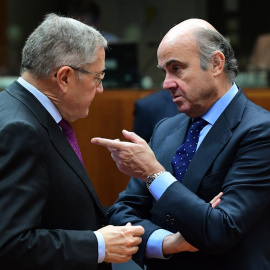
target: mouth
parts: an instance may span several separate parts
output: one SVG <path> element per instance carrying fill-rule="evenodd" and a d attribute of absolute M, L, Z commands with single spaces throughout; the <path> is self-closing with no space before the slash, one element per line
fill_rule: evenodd
<path fill-rule="evenodd" d="M 174 103 L 181 101 L 179 100 L 183 97 L 180 95 L 174 95 L 173 98 L 173 102 L 176 102 Z"/>

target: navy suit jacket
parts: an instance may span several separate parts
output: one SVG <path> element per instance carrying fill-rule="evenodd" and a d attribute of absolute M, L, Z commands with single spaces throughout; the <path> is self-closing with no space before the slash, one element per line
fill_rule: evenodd
<path fill-rule="evenodd" d="M 173 101 L 169 90 L 161 90 L 152 94 L 140 99 L 136 101 L 135 105 L 134 114 L 134 122 L 133 131 L 148 142 L 149 142 L 153 132 L 155 126 L 161 119 L 174 116 L 179 113 L 177 106 Z"/>
<path fill-rule="evenodd" d="M 145 263 L 149 269 L 178 269 L 193 270 L 202 269 L 209 270 L 224 269 L 237 270 L 242 269 L 249 270 L 270 269 L 270 113 L 247 99 L 243 92 L 240 90 L 213 126 L 201 144 L 189 166 L 182 183 L 178 182 L 173 183 L 164 193 L 159 200 L 155 201 L 141 180 L 132 178 L 124 192 L 120 193 L 119 198 L 109 211 L 108 215 L 112 224 L 118 225 L 130 222 L 135 225 L 140 223 L 145 229 L 142 243 L 134 259 L 141 266 Z M 150 144 L 158 160 L 168 171 L 172 173 L 171 161 L 177 149 L 184 141 L 190 120 L 184 113 L 162 121 L 155 128 Z M 146 260 L 144 257 L 147 240 L 151 233 L 160 228 L 165 228 L 174 232 L 179 231 L 187 241 L 199 249 L 199 252 L 184 252 L 173 255 L 169 260 L 153 259 Z M 216 209 L 211 208 L 210 200 L 220 192 L 224 192 L 221 202 Z"/>
<path fill-rule="evenodd" d="M 102 207 L 98 199 L 88 175 L 74 151 L 56 122 L 35 97 L 15 81 L 10 87 L 0 93 L 0 213 L 1 218 L 0 225 L 0 269 L 44 269 L 48 270 L 73 269 L 110 269 L 108 264 L 98 264 L 98 257 L 97 240 L 94 231 L 107 224 Z"/>

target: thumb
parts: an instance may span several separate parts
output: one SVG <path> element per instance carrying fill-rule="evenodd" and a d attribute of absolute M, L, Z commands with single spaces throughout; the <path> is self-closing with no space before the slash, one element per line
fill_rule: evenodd
<path fill-rule="evenodd" d="M 125 138 L 130 140 L 134 143 L 139 144 L 146 143 L 145 140 L 143 140 L 140 136 L 139 137 L 136 133 L 127 131 L 128 130 L 123 130 L 122 133 L 123 134 Z"/>

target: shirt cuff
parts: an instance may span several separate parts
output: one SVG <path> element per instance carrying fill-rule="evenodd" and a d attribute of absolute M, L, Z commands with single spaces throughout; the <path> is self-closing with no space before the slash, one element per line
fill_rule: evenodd
<path fill-rule="evenodd" d="M 152 183 L 149 188 L 150 193 L 151 193 L 156 200 L 158 200 L 163 194 L 166 190 L 173 182 L 177 181 L 169 172 L 165 172 L 156 178 Z"/>
<path fill-rule="evenodd" d="M 98 243 L 98 263 L 102 263 L 104 261 L 105 257 L 105 243 L 103 235 L 98 231 L 94 231 L 95 236 L 96 235 Z"/>
<path fill-rule="evenodd" d="M 162 247 L 162 245 L 164 238 L 172 233 L 166 230 L 162 229 L 158 229 L 152 233 L 148 239 L 146 247 L 146 257 L 149 259 L 154 258 L 163 259 L 167 259 L 168 257 L 165 258 L 163 254 Z"/>

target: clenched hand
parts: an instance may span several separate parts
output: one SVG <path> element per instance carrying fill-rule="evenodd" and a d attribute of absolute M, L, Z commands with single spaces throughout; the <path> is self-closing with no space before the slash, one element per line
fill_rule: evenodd
<path fill-rule="evenodd" d="M 125 226 L 114 226 L 110 225 L 102 228 L 98 230 L 104 237 L 105 245 L 105 257 L 104 261 L 112 263 L 123 263 L 129 261 L 132 257 L 132 255 L 138 251 L 138 246 L 142 241 L 141 237 L 144 233 L 144 228 L 141 226 L 133 226 L 129 223 Z"/>

